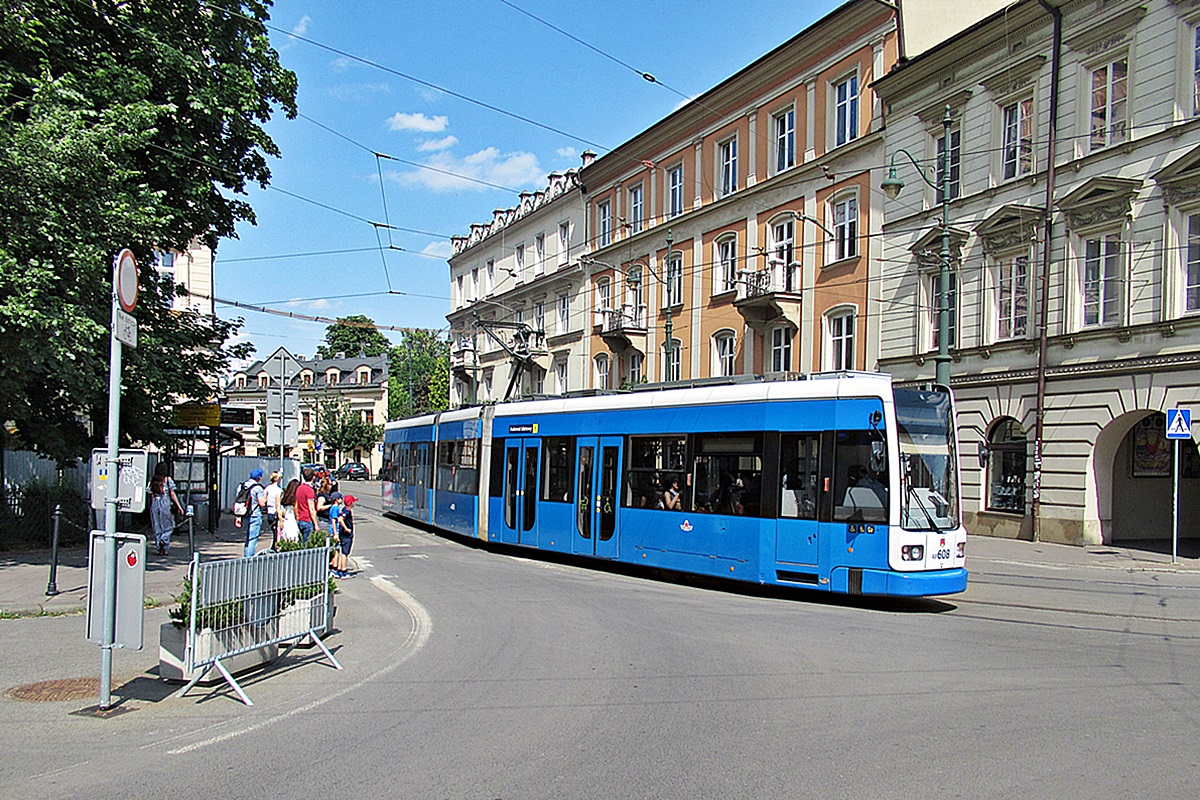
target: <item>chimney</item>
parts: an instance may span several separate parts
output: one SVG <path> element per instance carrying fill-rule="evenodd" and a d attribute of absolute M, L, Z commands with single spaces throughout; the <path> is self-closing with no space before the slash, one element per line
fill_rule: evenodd
<path fill-rule="evenodd" d="M 589 149 L 584 151 L 581 155 L 582 167 L 588 167 L 595 161 L 597 154 Z"/>

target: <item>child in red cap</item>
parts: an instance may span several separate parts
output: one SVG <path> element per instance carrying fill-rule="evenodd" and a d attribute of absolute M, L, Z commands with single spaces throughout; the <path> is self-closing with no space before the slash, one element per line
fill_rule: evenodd
<path fill-rule="evenodd" d="M 341 495 L 336 501 L 340 511 L 335 515 L 331 514 L 331 518 L 336 526 L 334 534 L 341 550 L 335 553 L 334 558 L 333 572 L 335 576 L 345 578 L 350 576 L 348 569 L 349 562 L 348 557 L 352 548 L 354 532 L 353 507 L 357 500 L 355 496 L 349 494 Z"/>

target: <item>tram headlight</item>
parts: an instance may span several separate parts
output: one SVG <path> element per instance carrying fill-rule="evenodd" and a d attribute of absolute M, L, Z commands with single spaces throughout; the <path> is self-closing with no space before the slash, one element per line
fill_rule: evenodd
<path fill-rule="evenodd" d="M 919 561 L 923 560 L 924 554 L 924 545 L 906 545 L 901 547 L 901 556 L 903 560 L 910 561 Z"/>

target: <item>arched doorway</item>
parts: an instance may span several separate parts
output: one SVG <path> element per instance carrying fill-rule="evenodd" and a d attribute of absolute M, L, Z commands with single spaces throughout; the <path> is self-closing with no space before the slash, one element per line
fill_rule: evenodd
<path fill-rule="evenodd" d="M 1174 500 L 1174 441 L 1166 439 L 1166 416 L 1160 412 L 1142 412 L 1115 420 L 1097 439 L 1095 458 L 1098 479 L 1105 466 L 1101 454 L 1112 453 L 1108 471 L 1109 504 L 1107 510 L 1101 494 L 1100 517 L 1111 521 L 1105 536 L 1105 542 L 1166 552 L 1171 548 Z M 1200 454 L 1194 441 L 1182 440 L 1180 449 L 1179 512 L 1180 555 L 1200 556 Z M 1097 480 L 1097 489 L 1102 491 L 1104 481 Z M 1127 430 L 1115 435 L 1127 425 Z"/>

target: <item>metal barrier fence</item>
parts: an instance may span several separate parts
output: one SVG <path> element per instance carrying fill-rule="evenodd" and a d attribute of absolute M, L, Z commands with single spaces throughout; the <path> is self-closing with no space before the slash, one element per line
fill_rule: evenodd
<path fill-rule="evenodd" d="M 215 667 L 246 705 L 254 705 L 224 663 L 233 656 L 289 641 L 284 657 L 305 638 L 311 638 L 338 671 L 343 668 L 319 637 L 331 624 L 331 597 L 329 585 L 330 550 L 326 548 L 308 548 L 281 553 L 265 552 L 252 557 L 202 562 L 194 554 L 189 571 L 191 599 L 187 641 L 184 662 L 193 678 L 176 695 L 181 697 Z"/>

